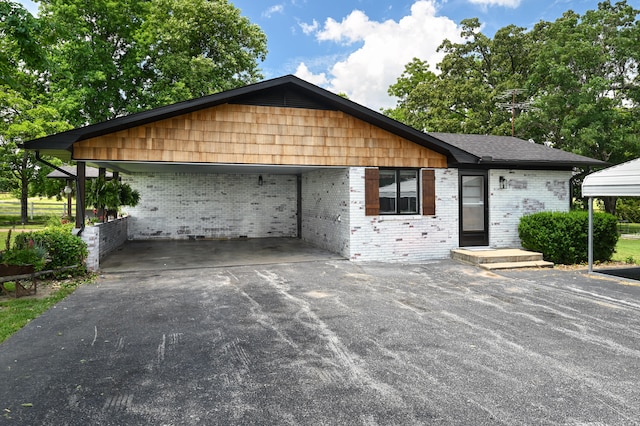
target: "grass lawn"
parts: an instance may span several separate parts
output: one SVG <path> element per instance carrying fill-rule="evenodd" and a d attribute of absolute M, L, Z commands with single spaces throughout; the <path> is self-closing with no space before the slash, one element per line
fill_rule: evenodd
<path fill-rule="evenodd" d="M 50 218 L 50 216 L 34 216 L 33 220 L 28 224 L 22 226 L 20 219 L 20 214 L 16 215 L 0 215 L 0 251 L 4 250 L 8 232 L 11 228 L 12 232 L 12 242 L 16 234 L 24 230 L 29 231 L 34 230 L 43 229 Z M 29 203 L 46 206 L 55 203 L 59 206 L 65 202 L 53 198 L 31 197 Z M 19 200 L 8 193 L 0 193 L 0 201 L 3 201 L 19 203 Z M 59 216 L 59 207 L 55 207 L 51 212 L 51 216 Z"/>
<path fill-rule="evenodd" d="M 40 282 L 37 296 L 22 297 L 17 299 L 6 297 L 0 297 L 0 343 L 24 326 L 30 321 L 44 312 L 71 293 L 81 284 L 93 281 L 93 277 L 82 276 L 67 279 L 62 281 L 53 280 Z"/>
<path fill-rule="evenodd" d="M 29 219 L 29 223 L 46 223 L 51 216 L 61 217 L 66 203 L 66 199 L 57 200 L 55 197 L 48 198 L 38 197 L 31 197 L 28 199 L 29 207 L 29 217 L 33 212 L 33 219 Z M 21 227 L 20 210 L 20 200 L 16 198 L 10 193 L 0 193 L 0 209 L 4 214 L 0 214 L 0 228 L 15 227 Z M 72 199 L 72 212 L 75 212 L 75 199 Z"/>
<path fill-rule="evenodd" d="M 616 246 L 616 251 L 613 255 L 612 260 L 622 262 L 633 264 L 640 264 L 640 239 L 624 239 L 620 238 Z"/>
<path fill-rule="evenodd" d="M 0 251 L 6 250 L 6 240 L 9 233 L 9 229 L 11 229 L 11 240 L 10 244 L 12 245 L 16 235 L 22 232 L 28 232 L 33 230 L 44 229 L 45 225 L 41 224 L 32 224 L 28 225 L 21 225 L 17 228 L 9 227 L 4 227 L 0 225 Z"/>
<path fill-rule="evenodd" d="M 29 322 L 74 291 L 77 286 L 83 283 L 93 281 L 93 276 L 81 276 L 60 280 L 48 279 L 39 281 L 37 295 L 15 299 L 7 296 L 0 296 L 0 343 Z M 12 241 L 19 232 L 44 229 L 49 217 L 34 218 L 39 222 L 26 225 L 20 224 L 20 218 L 13 216 L 1 216 L 0 221 L 0 251 L 4 251 L 7 237 L 10 229 Z M 14 287 L 13 283 L 4 283 L 10 292 Z M 7 197 L 6 194 L 0 194 L 0 200 Z"/>

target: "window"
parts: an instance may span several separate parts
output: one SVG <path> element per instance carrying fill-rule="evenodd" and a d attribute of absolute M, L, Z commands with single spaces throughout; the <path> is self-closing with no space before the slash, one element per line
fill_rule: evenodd
<path fill-rule="evenodd" d="M 379 170 L 379 183 L 378 187 L 379 191 L 380 214 L 418 214 L 418 170 Z"/>
<path fill-rule="evenodd" d="M 418 170 L 380 170 L 378 182 L 378 191 L 380 199 L 380 214 L 414 214 L 418 213 Z"/>
<path fill-rule="evenodd" d="M 435 170 L 421 170 L 422 181 L 418 184 L 419 171 L 406 169 L 372 169 L 365 169 L 365 215 L 420 214 L 418 196 L 422 190 L 422 215 L 435 215 Z"/>

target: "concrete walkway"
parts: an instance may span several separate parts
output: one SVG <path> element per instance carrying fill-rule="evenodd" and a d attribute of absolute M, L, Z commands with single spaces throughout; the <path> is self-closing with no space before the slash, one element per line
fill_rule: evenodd
<path fill-rule="evenodd" d="M 493 273 L 449 260 L 419 264 L 367 264 L 335 259 L 308 262 L 232 267 L 146 271 L 139 273 L 107 272 L 93 285 L 84 286 L 0 345 L 0 423 L 10 425 L 555 425 L 634 425 L 640 418 L 640 288 L 571 271 L 527 270 Z"/>

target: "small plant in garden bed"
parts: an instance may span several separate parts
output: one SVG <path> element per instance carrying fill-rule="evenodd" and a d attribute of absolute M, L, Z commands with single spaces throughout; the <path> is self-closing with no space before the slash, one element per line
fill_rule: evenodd
<path fill-rule="evenodd" d="M 65 225 L 61 226 L 45 228 L 45 229 L 37 231 L 23 233 L 15 237 L 14 248 L 23 249 L 29 247 L 32 241 L 45 249 L 48 255 L 47 269 L 54 269 L 68 266 L 81 265 L 88 254 L 86 243 L 76 236 L 72 235 L 71 230 L 72 225 Z"/>
<path fill-rule="evenodd" d="M 80 238 L 71 234 L 71 225 L 51 227 L 36 231 L 20 233 L 14 237 L 13 247 L 10 247 L 11 233 L 8 234 L 6 242 L 6 250 L 0 254 L 0 262 L 9 265 L 33 265 L 36 271 L 63 268 L 78 265 L 78 273 L 85 273 L 84 260 L 88 254 L 87 244 Z M 15 275 L 8 273 L 4 275 Z"/>
<path fill-rule="evenodd" d="M 6 237 L 5 246 L 6 251 L 0 252 L 0 276 L 19 275 L 20 273 L 13 270 L 10 266 L 33 266 L 35 271 L 39 271 L 43 269 L 47 261 L 47 252 L 45 248 L 31 240 L 22 247 L 11 247 L 11 229 Z"/>
<path fill-rule="evenodd" d="M 31 240 L 31 245 L 27 247 L 18 249 L 16 248 L 11 249 L 0 254 L 0 263 L 6 265 L 14 265 L 23 266 L 32 265 L 36 271 L 42 270 L 47 262 L 47 251 L 42 246 L 36 245 Z"/>

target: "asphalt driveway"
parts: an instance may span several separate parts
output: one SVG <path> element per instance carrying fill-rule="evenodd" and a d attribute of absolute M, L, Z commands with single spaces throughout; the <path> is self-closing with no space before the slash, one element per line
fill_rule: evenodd
<path fill-rule="evenodd" d="M 84 286 L 0 346 L 0 423 L 20 425 L 184 425 L 337 425 L 406 425 L 429 424 L 458 425 L 628 425 L 640 423 L 640 288 L 610 279 L 585 277 L 582 273 L 551 270 L 511 271 L 497 275 L 451 261 L 414 265 L 362 264 L 337 259 L 302 263 L 107 274 L 94 285 Z"/>

